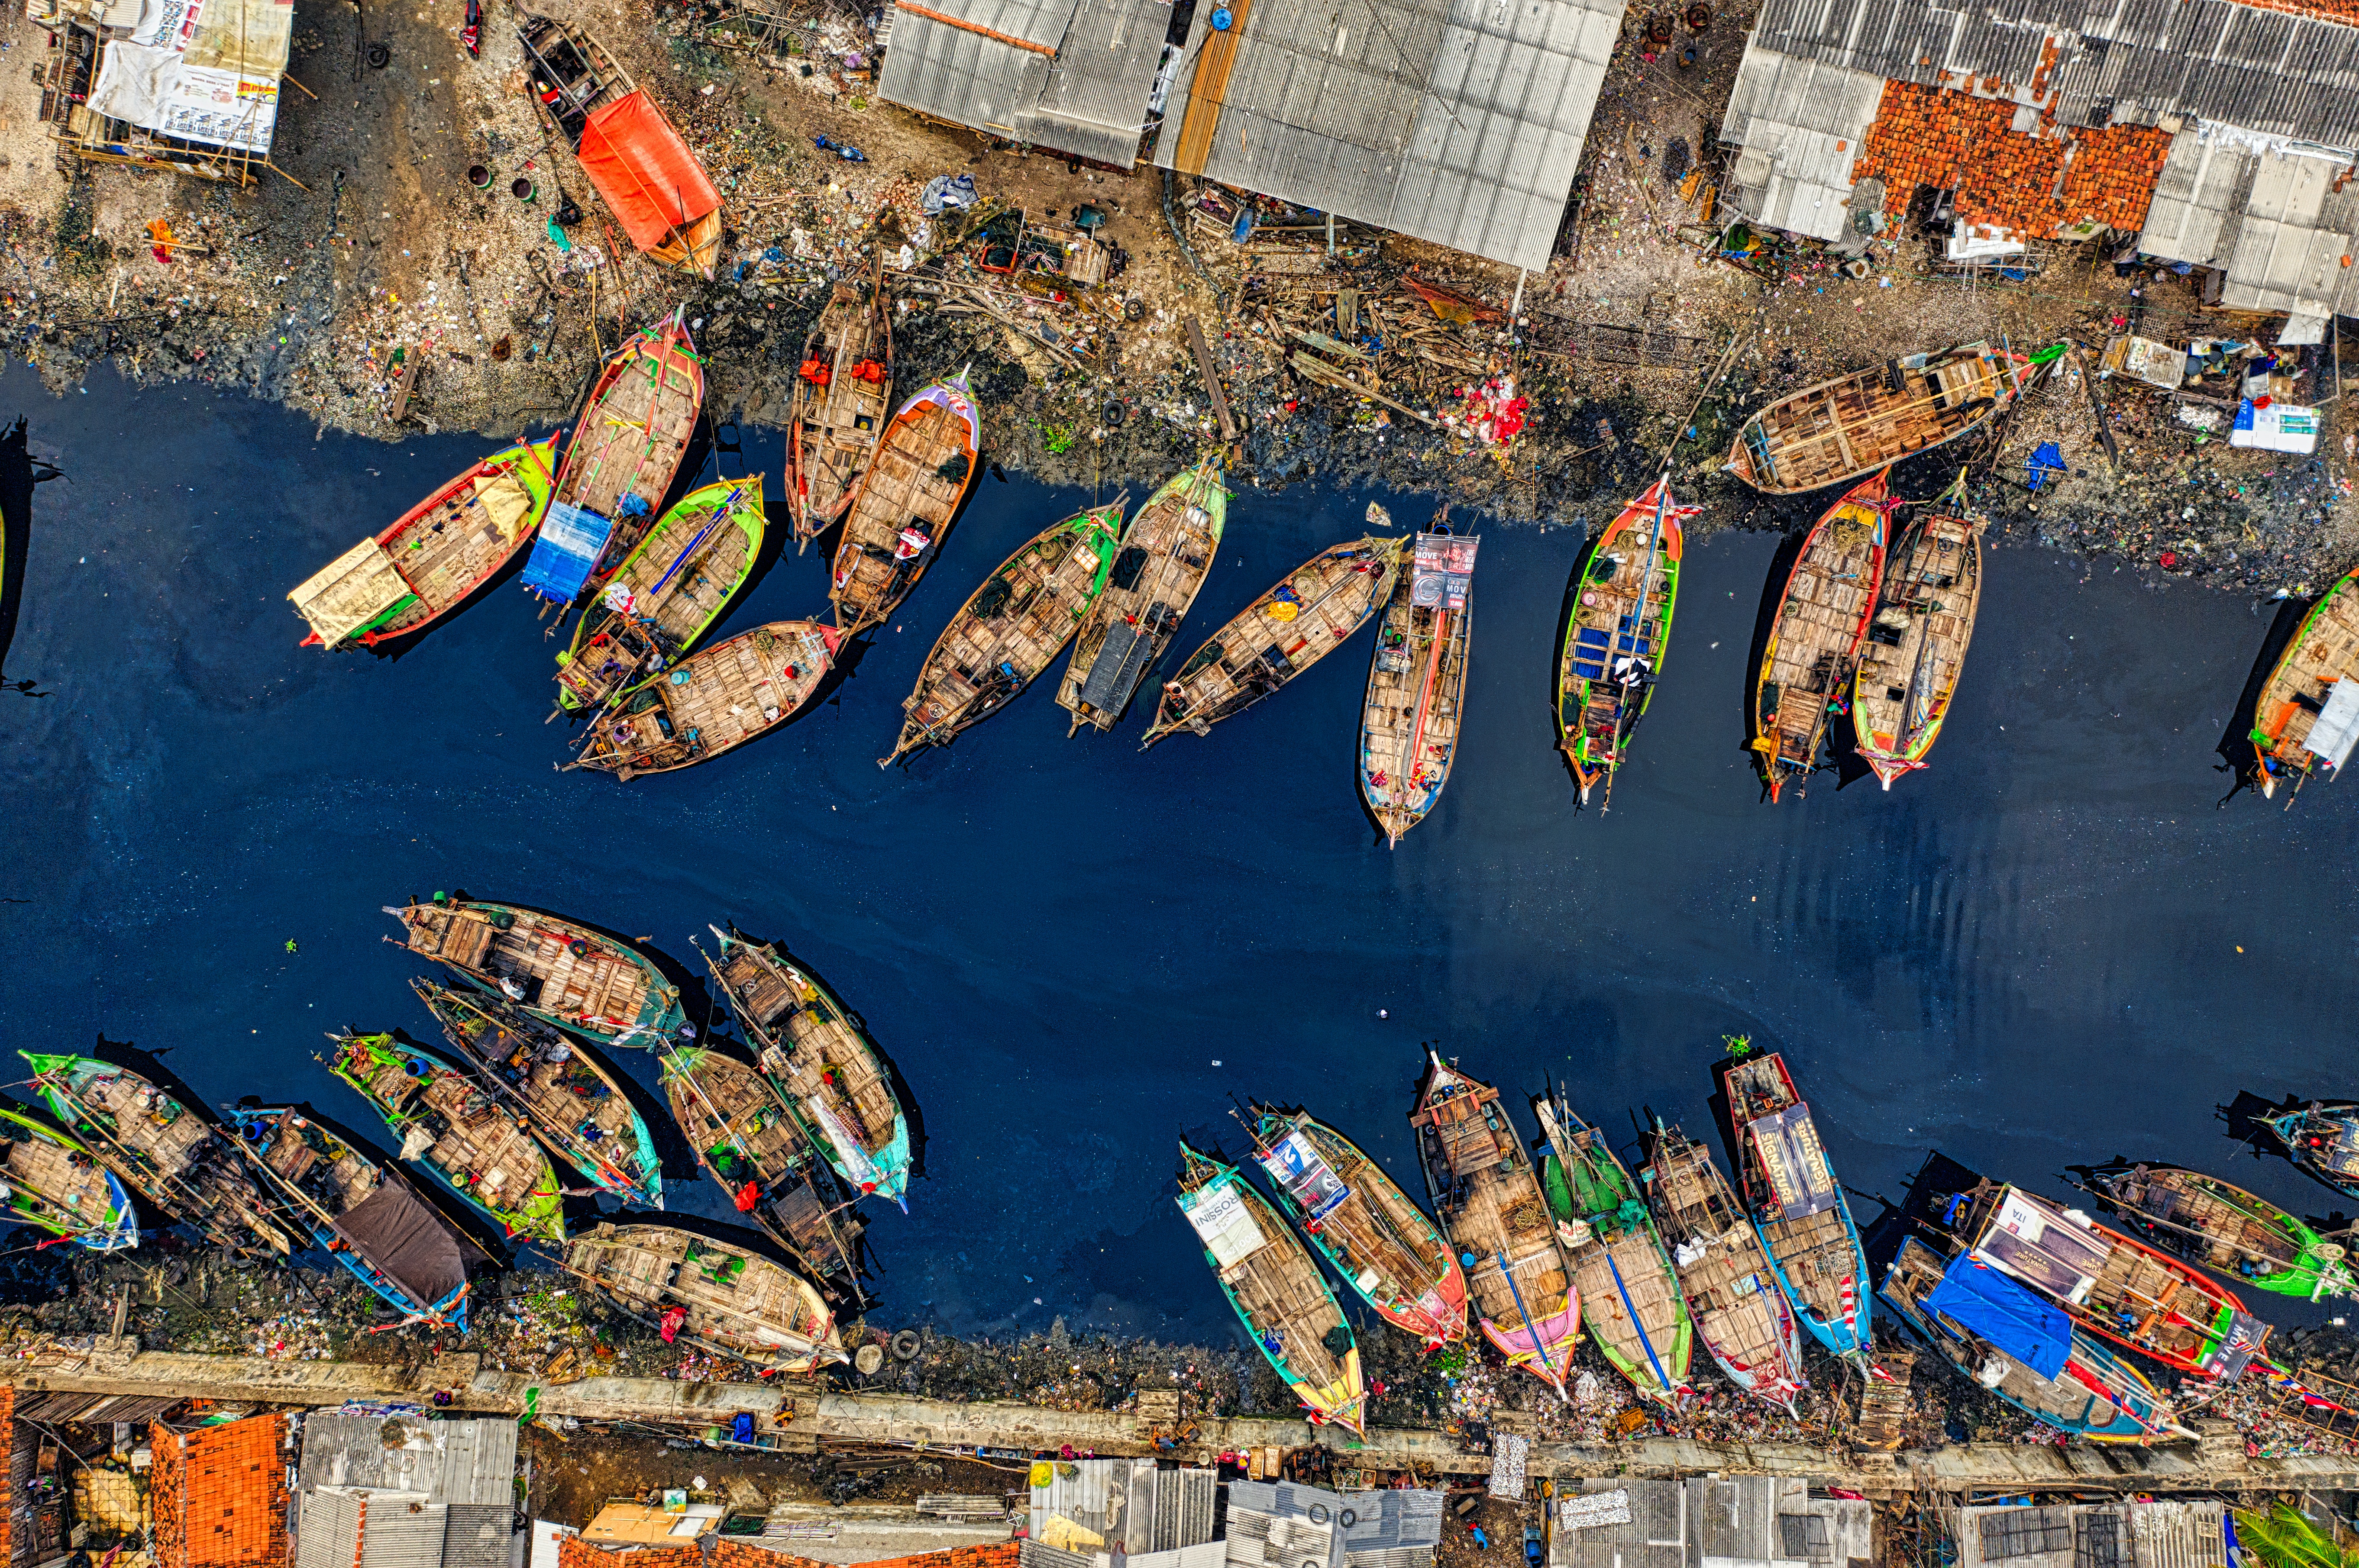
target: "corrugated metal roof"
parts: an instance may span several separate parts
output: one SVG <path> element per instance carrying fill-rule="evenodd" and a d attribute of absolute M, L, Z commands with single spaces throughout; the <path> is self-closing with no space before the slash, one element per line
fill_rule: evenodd
<path fill-rule="evenodd" d="M 1819 59 L 1791 56 L 1748 42 L 1720 133 L 1722 141 L 1743 146 L 1723 195 L 1756 223 L 1822 240 L 1834 240 L 1843 233 L 1853 184 L 1853 168 L 1876 114 L 1886 80 L 1873 73 Z"/>
<path fill-rule="evenodd" d="M 315 1492 L 303 1498 L 297 1544 L 297 1568 L 351 1568 L 357 1554 L 361 1494 L 350 1490 L 335 1489 Z"/>
<path fill-rule="evenodd" d="M 306 1422 L 299 1482 L 306 1492 L 321 1486 L 349 1486 L 421 1493 L 433 1502 L 513 1506 L 516 1423 L 502 1420 L 429 1420 L 415 1416 L 353 1415 L 317 1411 Z"/>
<path fill-rule="evenodd" d="M 879 84 L 880 96 L 909 108 L 1032 145 L 1126 168 L 1134 166 L 1170 16 L 1169 0 L 929 0 L 928 9 L 1056 51 L 1054 58 L 912 12 L 897 10 Z"/>
<path fill-rule="evenodd" d="M 514 1537 L 515 1509 L 511 1502 L 497 1504 L 454 1503 L 448 1507 L 441 1558 L 442 1568 L 508 1568 Z"/>
<path fill-rule="evenodd" d="M 2147 254 L 2223 271 L 2220 304 L 2228 309 L 2331 314 L 2348 304 L 2350 271 L 2341 259 L 2359 248 L 2359 189 L 2332 189 L 2343 165 L 2340 160 L 2297 153 L 2217 127 L 2185 128 L 2174 138 L 2138 245 Z"/>
<path fill-rule="evenodd" d="M 1019 112 L 1015 119 L 1018 139 L 1125 169 L 1135 165 L 1147 113 L 1147 104 L 1162 57 L 1170 13 L 1167 0 L 1081 0 L 1072 14 L 1057 59 L 1032 108 Z"/>

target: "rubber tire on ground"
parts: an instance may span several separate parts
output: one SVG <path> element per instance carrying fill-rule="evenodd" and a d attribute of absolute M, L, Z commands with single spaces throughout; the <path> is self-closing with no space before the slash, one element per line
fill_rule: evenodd
<path fill-rule="evenodd" d="M 1103 421 L 1110 427 L 1118 427 L 1123 424 L 1126 416 L 1126 410 L 1124 405 L 1117 401 L 1109 400 L 1104 406 L 1102 414 Z"/>
<path fill-rule="evenodd" d="M 890 1351 L 896 1359 L 906 1361 L 914 1359 L 921 1347 L 922 1341 L 919 1334 L 912 1330 L 905 1329 L 895 1333 L 890 1342 Z"/>
<path fill-rule="evenodd" d="M 390 47 L 383 43 L 373 43 L 367 47 L 365 59 L 371 69 L 386 69 L 389 64 L 391 54 Z"/>
<path fill-rule="evenodd" d="M 1144 319 L 1148 309 L 1144 300 L 1133 298 L 1125 302 L 1125 319 L 1132 321 L 1138 321 Z"/>

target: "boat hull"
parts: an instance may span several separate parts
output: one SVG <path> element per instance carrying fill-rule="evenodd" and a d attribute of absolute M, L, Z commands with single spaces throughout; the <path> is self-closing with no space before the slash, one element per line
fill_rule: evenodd
<path fill-rule="evenodd" d="M 1897 777 L 1922 768 L 1947 717 L 1973 636 L 1981 590 L 1981 529 L 1964 519 L 1938 514 L 1919 519 L 1905 531 L 1891 556 L 1876 607 L 1860 647 L 1851 714 L 1856 752 L 1887 790 Z"/>
<path fill-rule="evenodd" d="M 1534 1099 L 1547 1149 L 1539 1176 L 1574 1276 L 1591 1339 L 1643 1398 L 1670 1403 L 1687 1393 L 1694 1327 L 1670 1261 L 1635 1183 L 1601 1134 L 1544 1095 Z"/>
<path fill-rule="evenodd" d="M 761 477 L 703 485 L 682 498 L 615 569 L 596 606 L 581 617 L 571 648 L 558 658 L 558 698 L 560 708 L 573 713 L 595 709 L 652 666 L 661 669 L 694 649 L 748 580 L 761 549 L 766 525 Z"/>
<path fill-rule="evenodd" d="M 139 1238 L 137 1217 L 130 1195 L 121 1179 L 80 1141 L 14 1109 L 0 1107 L 0 1118 L 15 1129 L 0 1167 L 5 1169 L 9 1191 L 3 1212 L 13 1221 L 29 1224 L 86 1249 L 103 1253 L 136 1248 Z M 21 1144 L 39 1144 L 38 1155 L 29 1147 L 18 1152 Z M 77 1154 L 89 1164 L 81 1166 L 71 1158 Z"/>
<path fill-rule="evenodd" d="M 481 1122 L 503 1119 L 489 1108 L 463 1141 L 451 1147 L 450 1128 L 436 1133 L 433 1121 L 459 1122 L 449 1108 L 469 1098 L 483 1098 L 460 1070 L 399 1044 L 390 1034 L 341 1036 L 330 1070 L 371 1104 L 403 1143 L 403 1159 L 429 1172 L 450 1192 L 511 1238 L 560 1244 L 565 1239 L 561 1193 L 550 1159 L 519 1121 L 502 1128 L 481 1128 Z M 477 1150 L 516 1162 L 523 1169 L 507 1173 L 504 1162 L 477 1172 L 471 1162 Z M 413 1082 L 420 1090 L 414 1099 L 395 1100 L 386 1085 Z M 427 1135 L 419 1147 L 417 1133 Z"/>
<path fill-rule="evenodd" d="M 1449 779 L 1461 736 L 1471 647 L 1471 574 L 1478 536 L 1419 535 L 1419 569 L 1399 572 L 1378 627 L 1363 707 L 1358 773 L 1363 802 L 1391 847 L 1434 809 Z M 1452 603 L 1443 586 L 1444 568 L 1429 569 L 1427 542 L 1439 538 L 1451 557 L 1462 587 Z"/>
<path fill-rule="evenodd" d="M 2338 580 L 2311 606 L 2256 697 L 2248 737 L 2255 748 L 2255 779 L 2267 797 L 2289 778 L 2298 785 L 2323 767 L 2330 777 L 2340 765 L 2332 761 L 2335 753 L 2348 754 L 2348 743 L 2338 734 L 2320 737 L 2322 752 L 2311 752 L 2308 743 L 2321 730 L 2325 709 L 2337 692 L 2356 688 L 2345 685 L 2359 674 L 2359 568 Z"/>
<path fill-rule="evenodd" d="M 1766 1053 L 1731 1062 L 1722 1075 L 1740 1162 L 1740 1182 L 1751 1217 L 1780 1284 L 1805 1330 L 1832 1354 L 1864 1361 L 1872 1349 L 1872 1290 L 1859 1234 L 1810 1112 L 1778 1053 Z"/>
<path fill-rule="evenodd" d="M 1798 494 L 1845 482 L 1970 435 L 1995 419 L 2020 394 L 2027 358 L 1975 342 L 1943 351 L 1903 356 L 1876 368 L 1834 378 L 1780 399 L 1749 417 L 1733 442 L 1725 470 L 1766 494 Z"/>
<path fill-rule="evenodd" d="M 976 479 L 983 438 L 980 410 L 962 376 L 927 387 L 905 403 L 881 435 L 845 513 L 831 578 L 831 596 L 838 629 L 853 637 L 886 621 L 936 559 Z"/>
<path fill-rule="evenodd" d="M 1886 563 L 1888 514 L 1886 475 L 1879 472 L 1851 490 L 1816 522 L 1795 561 L 1770 629 L 1756 680 L 1751 749 L 1756 752 L 1771 802 L 1777 801 L 1786 784 L 1814 770 L 1832 707 L 1851 689 L 1858 652 L 1879 591 Z"/>
<path fill-rule="evenodd" d="M 630 946 L 558 916 L 482 900 L 386 907 L 405 927 L 410 950 L 440 962 L 472 986 L 508 999 L 535 1017 L 609 1047 L 647 1048 L 676 1033 L 686 1021 L 678 992 L 649 958 Z"/>
<path fill-rule="evenodd" d="M 1103 731 L 1114 728 L 1166 653 L 1210 572 L 1223 538 L 1229 492 L 1223 486 L 1221 459 L 1213 454 L 1163 483 L 1124 527 L 1114 571 L 1080 630 L 1057 698 L 1072 716 L 1072 731 L 1086 723 Z"/>
<path fill-rule="evenodd" d="M 1583 555 L 1574 584 L 1558 667 L 1556 717 L 1560 748 L 1572 771 L 1582 800 L 1620 765 L 1661 670 L 1672 625 L 1683 555 L 1682 520 L 1694 510 L 1674 505 L 1665 479 L 1633 500 Z"/>
<path fill-rule="evenodd" d="M 592 563 L 581 593 L 595 593 L 656 521 L 656 513 L 676 477 L 703 404 L 704 371 L 679 311 L 638 333 L 608 358 L 569 441 L 551 502 L 581 508 L 610 524 L 609 535 Z"/>
<path fill-rule="evenodd" d="M 812 327 L 790 397 L 786 480 L 788 510 L 799 550 L 842 519 L 891 411 L 892 348 L 889 313 L 881 283 L 873 277 L 861 284 L 841 281 Z"/>

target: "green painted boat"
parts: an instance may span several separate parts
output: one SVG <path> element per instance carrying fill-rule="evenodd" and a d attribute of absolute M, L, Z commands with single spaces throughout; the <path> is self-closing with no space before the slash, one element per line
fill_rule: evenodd
<path fill-rule="evenodd" d="M 1688 1372 L 1693 1340 L 1691 1319 L 1674 1269 L 1635 1180 L 1602 1134 L 1572 1111 L 1561 1094 L 1534 1097 L 1534 1109 L 1544 1134 L 1539 1151 L 1540 1180 L 1580 1294 L 1584 1324 L 1607 1359 L 1647 1399 L 1669 1404 L 1689 1391 Z"/>
<path fill-rule="evenodd" d="M 693 490 L 669 510 L 608 579 L 578 622 L 571 648 L 558 657 L 558 694 L 560 712 L 595 711 L 642 675 L 664 668 L 696 647 L 745 585 L 759 555 L 766 529 L 763 480 L 759 475 L 722 481 Z"/>
<path fill-rule="evenodd" d="M 1572 589 L 1555 685 L 1559 745 L 1572 770 L 1583 804 L 1600 780 L 1609 780 L 1625 757 L 1633 731 L 1647 707 L 1669 641 L 1683 557 L 1682 523 L 1700 510 L 1675 504 L 1665 475 L 1625 506 L 1582 556 Z"/>
<path fill-rule="evenodd" d="M 2329 1240 L 2295 1215 L 2226 1182 L 2184 1167 L 2115 1161 L 2091 1170 L 2082 1186 L 2119 1217 L 2128 1229 L 2153 1247 L 2245 1285 L 2313 1301 L 2355 1293 L 2345 1244 Z"/>
<path fill-rule="evenodd" d="M 1070 733 L 1086 722 L 1103 731 L 1114 726 L 1176 635 L 1218 555 L 1230 493 L 1223 484 L 1222 457 L 1216 449 L 1159 487 L 1125 525 L 1108 581 L 1076 636 L 1057 700 L 1073 715 Z"/>
<path fill-rule="evenodd" d="M 128 1189 L 82 1141 L 13 1108 L 0 1106 L 0 1161 L 5 1188 L 5 1213 L 14 1221 L 32 1225 L 101 1253 L 136 1247 L 138 1239 L 137 1221 Z"/>

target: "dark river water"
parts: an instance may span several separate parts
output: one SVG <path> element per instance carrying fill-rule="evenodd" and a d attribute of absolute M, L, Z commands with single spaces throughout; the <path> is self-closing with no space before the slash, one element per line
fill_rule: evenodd
<path fill-rule="evenodd" d="M 436 1039 L 381 905 L 446 888 L 562 911 L 697 963 L 689 937 L 718 921 L 785 940 L 865 1017 L 920 1103 L 925 1177 L 871 1227 L 886 1318 L 999 1334 L 1049 1325 L 1225 1336 L 1233 1321 L 1171 1200 L 1176 1135 L 1218 1136 L 1231 1094 L 1304 1103 L 1361 1141 L 1419 1193 L 1405 1119 L 1426 1040 L 1521 1098 L 1556 1077 L 1590 1118 L 1618 1129 L 1648 1107 L 1708 1137 L 1708 1068 L 1729 1033 L 1787 1052 L 1846 1184 L 1895 1197 L 1930 1149 L 2054 1193 L 2064 1165 L 2121 1154 L 2205 1166 L 2313 1215 L 2333 1199 L 2280 1161 L 2243 1157 L 2213 1110 L 2238 1092 L 2351 1095 L 2354 963 L 2354 789 L 2314 785 L 2290 809 L 2229 791 L 2217 752 L 2275 609 L 2025 548 L 1995 548 L 1967 678 L 1930 768 L 1885 793 L 1821 773 L 1804 799 L 1766 806 L 1743 746 L 1746 661 L 1776 537 L 1725 535 L 1692 548 L 1665 676 L 1608 812 L 1577 812 L 1549 713 L 1554 639 L 1577 528 L 1494 525 L 1484 535 L 1465 743 L 1440 809 L 1389 852 L 1359 808 L 1353 766 L 1364 639 L 1246 716 L 1139 754 L 1137 730 L 1071 740 L 1049 680 L 948 751 L 881 773 L 913 674 L 944 620 L 992 564 L 1086 495 L 985 479 L 941 560 L 832 699 L 782 732 L 704 767 L 636 783 L 557 772 L 551 654 L 523 591 L 506 583 L 397 659 L 304 650 L 287 589 L 482 453 L 473 437 L 384 445 L 328 436 L 275 408 L 201 387 L 136 395 L 104 376 L 60 402 L 15 368 L 0 394 L 71 478 L 40 488 L 22 620 L 6 668 L 49 695 L 0 694 L 0 807 L 6 815 L 0 1036 L 13 1051 L 136 1043 L 209 1101 L 294 1098 L 383 1139 L 363 1105 L 316 1061 L 325 1030 L 348 1023 Z M 1183 648 L 1316 548 L 1363 531 L 1366 496 L 1244 489 Z M 825 611 L 825 561 L 788 551 L 732 611 L 729 627 Z M 718 1194 L 679 1167 L 672 1206 L 718 1214 Z M 748 432 L 744 460 L 778 474 L 777 443 Z M 2265 1314 L 2292 1324 L 2310 1310 L 2264 1296 Z"/>

